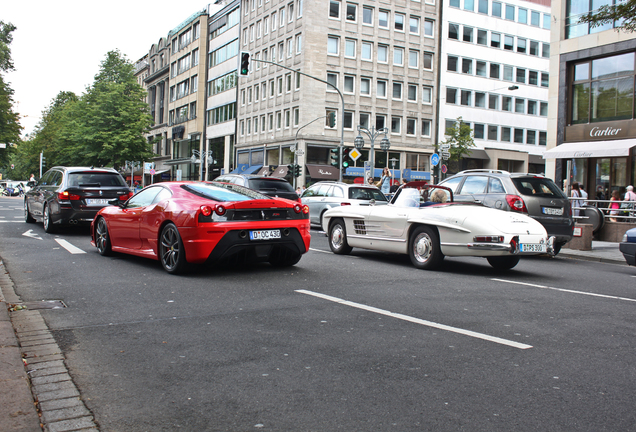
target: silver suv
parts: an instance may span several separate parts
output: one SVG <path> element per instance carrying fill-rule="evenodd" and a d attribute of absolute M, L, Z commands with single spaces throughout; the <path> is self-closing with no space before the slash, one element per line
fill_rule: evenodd
<path fill-rule="evenodd" d="M 314 184 L 304 191 L 301 197 L 301 202 L 309 207 L 310 223 L 316 226 L 322 226 L 322 217 L 325 211 L 338 206 L 345 205 L 384 205 L 388 204 L 388 199 L 377 187 L 369 185 L 353 184 L 349 184 L 331 181 L 323 181 Z"/>
<path fill-rule="evenodd" d="M 552 180 L 541 175 L 524 173 L 511 173 L 500 170 L 464 170 L 439 183 L 448 187 L 453 191 L 455 201 L 467 201 L 480 203 L 488 207 L 527 214 L 542 224 L 550 236 L 556 236 L 554 249 L 557 254 L 562 246 L 572 238 L 574 225 L 570 204 L 566 196 Z"/>

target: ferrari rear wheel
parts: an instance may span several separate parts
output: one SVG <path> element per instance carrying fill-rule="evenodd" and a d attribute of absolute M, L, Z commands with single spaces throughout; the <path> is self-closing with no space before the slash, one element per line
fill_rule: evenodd
<path fill-rule="evenodd" d="M 513 255 L 508 256 L 503 256 L 487 257 L 489 264 L 494 268 L 498 270 L 507 270 L 511 269 L 517 265 L 521 257 Z"/>
<path fill-rule="evenodd" d="M 183 271 L 186 265 L 186 260 L 184 247 L 177 228 L 173 223 L 168 223 L 163 229 L 160 236 L 159 247 L 159 254 L 161 263 L 164 269 L 171 274 L 177 274 Z"/>
<path fill-rule="evenodd" d="M 28 223 L 34 223 L 35 221 L 35 220 L 31 215 L 29 209 L 28 203 L 26 199 L 25 198 L 24 204 L 25 218 L 25 222 Z"/>
<path fill-rule="evenodd" d="M 343 219 L 336 219 L 331 222 L 328 235 L 329 239 L 329 245 L 332 251 L 336 254 L 348 254 L 352 251 L 352 247 L 347 242 L 345 225 Z"/>
<path fill-rule="evenodd" d="M 416 268 L 421 269 L 430 270 L 438 267 L 441 263 L 444 257 L 441 251 L 439 237 L 436 231 L 432 228 L 425 226 L 420 226 L 414 230 L 410 237 L 408 253 L 412 263 Z"/>
<path fill-rule="evenodd" d="M 43 226 L 46 233 L 53 233 L 55 230 L 52 223 L 51 218 L 50 212 L 49 205 L 45 205 L 43 213 Z"/>
<path fill-rule="evenodd" d="M 103 256 L 107 256 L 111 255 L 112 251 L 111 243 L 110 238 L 108 231 L 107 225 L 103 217 L 100 217 L 97 223 L 95 230 L 95 241 L 98 252 Z"/>

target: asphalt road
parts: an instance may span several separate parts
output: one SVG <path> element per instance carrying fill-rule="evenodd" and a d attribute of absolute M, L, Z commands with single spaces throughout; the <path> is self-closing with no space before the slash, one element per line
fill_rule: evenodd
<path fill-rule="evenodd" d="M 72 229 L 48 236 L 40 226 L 21 222 L 21 201 L 0 198 L 0 254 L 23 301 L 63 300 L 68 308 L 41 312 L 65 355 L 68 369 L 102 431 L 244 431 L 259 430 L 282 431 L 615 431 L 636 430 L 636 272 L 630 267 L 559 258 L 525 258 L 512 272 L 496 272 L 482 259 L 446 259 L 439 271 L 415 270 L 406 256 L 358 250 L 345 257 L 330 253 L 325 235 L 313 230 L 312 248 L 295 267 L 280 270 L 265 264 L 242 268 L 199 268 L 182 277 L 165 274 L 158 262 L 128 256 L 102 257 L 90 246 L 88 231 Z"/>

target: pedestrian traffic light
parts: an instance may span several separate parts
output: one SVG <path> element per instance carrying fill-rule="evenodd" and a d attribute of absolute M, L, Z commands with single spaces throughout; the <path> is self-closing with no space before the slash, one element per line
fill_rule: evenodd
<path fill-rule="evenodd" d="M 330 156 L 331 161 L 331 165 L 335 167 L 340 168 L 340 149 L 341 148 L 337 147 L 330 150 L 331 155 Z"/>
<path fill-rule="evenodd" d="M 328 113 L 327 118 L 327 123 L 328 127 L 333 128 L 336 126 L 336 111 L 332 111 Z"/>
<path fill-rule="evenodd" d="M 247 76 L 249 75 L 249 71 L 250 53 L 248 52 L 242 51 L 240 57 L 240 66 L 239 75 L 243 76 Z"/>
<path fill-rule="evenodd" d="M 352 161 L 349 155 L 350 149 L 348 148 L 343 148 L 342 153 L 342 169 L 346 169 L 347 168 L 351 165 Z"/>

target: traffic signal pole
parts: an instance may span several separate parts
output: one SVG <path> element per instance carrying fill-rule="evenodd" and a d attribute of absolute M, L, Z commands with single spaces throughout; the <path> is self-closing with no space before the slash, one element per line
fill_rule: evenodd
<path fill-rule="evenodd" d="M 277 63 L 271 61 L 258 59 L 248 58 L 248 61 L 251 60 L 258 62 L 271 64 L 284 69 L 291 71 L 318 81 L 326 84 L 336 90 L 340 97 L 341 101 L 340 129 L 340 143 L 339 148 L 340 160 L 342 160 L 344 143 L 344 107 L 345 109 L 344 98 L 342 92 L 334 85 L 324 80 Z M 339 181 L 342 182 L 342 171 L 343 170 L 339 169 Z M 243 68 L 243 55 L 241 55 L 241 68 Z"/>

